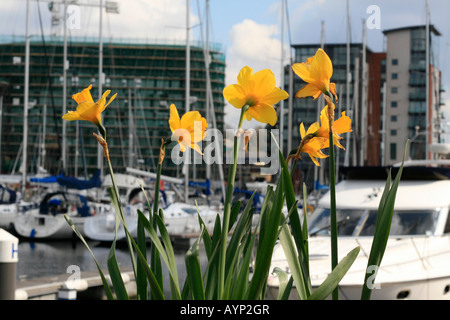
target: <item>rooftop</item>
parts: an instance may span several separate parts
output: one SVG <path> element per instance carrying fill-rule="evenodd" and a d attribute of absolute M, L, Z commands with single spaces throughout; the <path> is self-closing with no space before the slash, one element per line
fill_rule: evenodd
<path fill-rule="evenodd" d="M 383 33 L 386 35 L 388 33 L 401 31 L 406 30 L 410 30 L 426 28 L 426 25 L 415 25 L 417 26 L 412 26 L 396 28 L 384 30 Z M 441 36 L 441 33 L 433 26 L 435 25 L 430 25 L 430 31 L 432 31 L 435 35 L 440 36 Z"/>

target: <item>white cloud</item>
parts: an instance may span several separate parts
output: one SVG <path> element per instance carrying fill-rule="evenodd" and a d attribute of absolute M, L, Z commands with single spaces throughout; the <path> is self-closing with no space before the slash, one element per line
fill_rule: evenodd
<path fill-rule="evenodd" d="M 281 42 L 279 38 L 279 27 L 276 25 L 271 25 L 259 24 L 251 20 L 245 19 L 240 23 L 233 26 L 229 34 L 231 44 L 227 52 L 226 80 L 225 78 L 226 85 L 236 83 L 237 76 L 242 67 L 247 66 L 252 67 L 254 72 L 264 69 L 271 69 L 274 73 L 278 84 L 280 83 L 281 73 Z M 226 122 L 231 125 L 235 126 L 239 118 L 240 111 L 231 106 L 226 106 L 227 111 Z M 255 121 L 244 121 L 244 127 L 254 127 L 256 123 Z M 288 54 L 288 46 L 285 42 L 285 58 Z"/>

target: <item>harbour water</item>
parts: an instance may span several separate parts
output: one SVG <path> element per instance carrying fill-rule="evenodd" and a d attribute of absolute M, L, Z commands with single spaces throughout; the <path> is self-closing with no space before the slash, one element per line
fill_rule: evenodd
<path fill-rule="evenodd" d="M 78 241 L 48 241 L 32 242 L 20 239 L 19 244 L 19 259 L 17 267 L 17 275 L 18 281 L 26 279 L 31 279 L 50 276 L 67 274 L 67 278 L 73 275 L 74 269 L 83 272 L 97 272 L 97 267 L 91 254 L 82 242 Z M 103 243 L 94 241 L 88 241 L 88 244 L 102 269 L 107 272 L 107 268 L 106 264 L 111 245 L 107 243 Z M 174 250 L 180 283 L 181 287 L 186 277 L 184 258 L 188 248 L 187 246 L 174 246 Z M 131 262 L 129 252 L 125 243 L 118 243 L 116 250 L 116 254 L 119 266 L 122 271 L 127 271 L 131 270 Z M 165 283 L 169 283 L 169 275 L 163 261 L 163 270 Z M 202 265 L 205 262 L 200 249 Z"/>

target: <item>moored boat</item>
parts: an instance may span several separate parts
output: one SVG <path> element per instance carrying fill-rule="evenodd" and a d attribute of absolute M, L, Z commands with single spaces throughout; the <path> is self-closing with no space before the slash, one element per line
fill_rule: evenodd
<path fill-rule="evenodd" d="M 71 239 L 73 236 L 73 232 L 64 217 L 65 214 L 69 216 L 79 231 L 84 235 L 84 222 L 86 218 L 94 214 L 94 208 L 92 204 L 87 201 L 86 197 L 79 194 L 60 191 L 47 194 L 41 202 L 39 208 L 22 214 L 18 215 L 14 224 L 14 229 L 19 236 L 30 239 Z"/>
<path fill-rule="evenodd" d="M 389 238 L 383 259 L 379 268 L 366 269 L 374 232 L 378 206 L 385 184 L 386 168 L 366 168 L 348 171 L 347 179 L 336 185 L 336 204 L 337 208 L 339 261 L 354 248 L 360 246 L 361 250 L 357 258 L 338 286 L 340 299 L 360 299 L 366 271 L 373 273 L 369 285 L 373 285 L 371 299 L 450 299 L 450 170 L 445 168 L 429 167 L 405 167 L 402 176 L 397 193 Z M 329 193 L 320 200 L 317 208 L 308 220 L 309 239 L 308 243 L 309 255 L 309 265 L 311 284 L 313 290 L 323 282 L 331 270 L 331 249 L 329 233 L 330 217 Z M 281 245 L 277 244 L 272 257 L 271 271 L 275 267 L 290 271 Z M 278 278 L 272 274 L 268 280 L 268 298 L 276 298 L 278 290 Z M 291 299 L 299 298 L 294 287 L 289 295 Z"/>

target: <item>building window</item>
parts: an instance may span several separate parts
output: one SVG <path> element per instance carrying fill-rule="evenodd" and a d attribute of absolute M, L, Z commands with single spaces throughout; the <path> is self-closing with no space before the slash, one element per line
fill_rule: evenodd
<path fill-rule="evenodd" d="M 391 101 L 391 107 L 396 108 L 398 106 L 398 102 L 396 101 Z"/>
<path fill-rule="evenodd" d="M 395 160 L 397 158 L 396 155 L 397 151 L 396 153 L 396 143 L 391 143 L 390 146 L 390 158 L 391 160 Z"/>
<path fill-rule="evenodd" d="M 398 65 L 398 59 L 392 59 L 392 65 Z"/>
<path fill-rule="evenodd" d="M 398 92 L 398 88 L 396 87 L 392 87 L 391 89 L 391 93 L 396 94 Z"/>
<path fill-rule="evenodd" d="M 397 130 L 395 129 L 394 129 L 390 130 L 391 137 L 392 136 L 397 136 Z"/>
<path fill-rule="evenodd" d="M 397 115 L 391 115 L 391 122 L 397 122 Z"/>
<path fill-rule="evenodd" d="M 398 73 L 392 73 L 391 76 L 392 79 L 398 79 Z"/>

